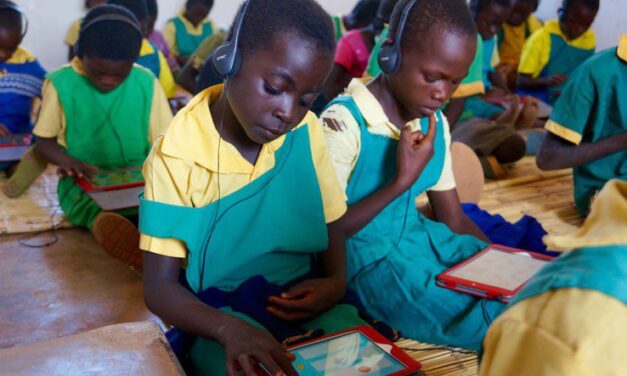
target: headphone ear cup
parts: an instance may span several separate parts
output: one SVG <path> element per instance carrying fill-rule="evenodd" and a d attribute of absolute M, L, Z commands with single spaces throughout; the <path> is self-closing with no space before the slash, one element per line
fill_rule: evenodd
<path fill-rule="evenodd" d="M 559 9 L 558 12 L 558 18 L 560 22 L 564 22 L 565 14 L 564 9 Z"/>
<path fill-rule="evenodd" d="M 241 52 L 237 48 L 234 52 L 234 54 L 233 65 L 231 70 L 228 74 L 227 78 L 232 78 L 237 75 L 240 69 L 242 62 Z"/>
<path fill-rule="evenodd" d="M 384 45 L 380 50 L 377 59 L 380 67 L 383 72 L 387 74 L 391 74 L 396 73 L 399 67 L 400 63 L 400 51 L 393 45 Z"/>
<path fill-rule="evenodd" d="M 214 52 L 212 56 L 212 63 L 215 71 L 218 75 L 224 79 L 226 79 L 232 71 L 235 62 L 235 58 L 233 48 L 231 48 L 231 44 L 232 43 L 228 42 L 223 45 L 217 48 Z"/>

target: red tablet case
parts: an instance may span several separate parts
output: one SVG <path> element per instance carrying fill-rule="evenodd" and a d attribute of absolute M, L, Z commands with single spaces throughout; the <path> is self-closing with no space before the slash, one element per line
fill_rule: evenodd
<path fill-rule="evenodd" d="M 555 258 L 546 255 L 508 247 L 500 245 L 491 245 L 463 262 L 437 276 L 436 282 L 439 286 L 460 292 L 483 298 L 499 300 L 507 304 L 514 295 L 520 291 L 525 286 L 525 282 L 514 290 L 509 290 L 494 286 L 492 286 L 469 280 L 467 280 L 449 275 L 480 257 L 492 249 L 513 253 L 523 253 L 537 259 L 541 260 L 550 261 Z"/>
<path fill-rule="evenodd" d="M 83 178 L 76 178 L 76 182 L 104 211 L 113 211 L 137 207 L 139 203 L 138 195 L 144 192 L 144 181 L 136 181 L 127 183 L 97 187 L 92 185 L 89 181 Z M 138 168 L 122 169 L 123 170 L 133 170 Z"/>
<path fill-rule="evenodd" d="M 19 161 L 26 152 L 28 148 L 32 142 L 33 136 L 30 134 L 17 134 L 9 137 L 4 137 L 0 138 L 0 162 L 10 162 Z"/>

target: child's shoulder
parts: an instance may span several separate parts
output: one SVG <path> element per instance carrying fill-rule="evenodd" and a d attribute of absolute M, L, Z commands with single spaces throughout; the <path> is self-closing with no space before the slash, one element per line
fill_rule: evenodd
<path fill-rule="evenodd" d="M 12 64 L 26 64 L 36 62 L 37 58 L 27 49 L 21 46 L 20 45 L 7 62 L 7 63 Z"/>

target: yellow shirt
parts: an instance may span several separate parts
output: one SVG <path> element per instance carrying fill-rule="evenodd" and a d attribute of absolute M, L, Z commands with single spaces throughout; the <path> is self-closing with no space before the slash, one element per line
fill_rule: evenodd
<path fill-rule="evenodd" d="M 79 38 L 79 34 L 81 22 L 82 22 L 82 18 L 73 22 L 70 27 L 66 35 L 65 42 L 66 45 L 71 47 L 75 45 Z"/>
<path fill-rule="evenodd" d="M 542 24 L 532 13 L 524 23 L 518 26 L 513 26 L 507 23 L 502 24 L 503 33 L 503 37 L 500 41 L 498 50 L 500 59 L 502 63 L 517 68 L 519 63 L 524 43 L 528 37 L 527 32 L 534 33 L 542 27 Z"/>
<path fill-rule="evenodd" d="M 65 136 L 66 132 L 66 118 L 56 89 L 50 81 L 46 80 L 43 87 L 43 95 L 42 105 L 38 120 L 33 131 L 34 136 L 45 138 L 56 138 L 59 145 L 65 148 L 67 145 Z M 149 138 L 150 142 L 154 141 L 158 135 L 166 129 L 172 119 L 172 113 L 165 95 L 161 87 L 156 80 L 154 90 L 151 110 L 149 130 Z M 79 74 L 84 75 L 84 70 L 80 59 L 76 58 L 71 61 L 72 68 Z"/>
<path fill-rule="evenodd" d="M 596 291 L 576 288 L 565 288 L 550 291 L 515 304 L 494 321 L 484 340 L 484 353 L 481 364 L 481 375 L 492 376 L 510 375 L 525 376 L 552 376 L 557 375 L 580 376 L 594 376 L 627 375 L 627 305 L 617 299 Z M 627 181 L 613 180 L 608 182 L 592 204 L 591 212 L 582 228 L 572 235 L 547 238 L 550 249 L 554 246 L 576 248 L 615 245 L 627 245 Z"/>
<path fill-rule="evenodd" d="M 160 68 L 160 74 L 158 79 L 168 99 L 176 96 L 177 90 L 173 75 L 169 66 L 169 65 L 162 52 L 157 50 L 159 58 Z M 153 54 L 155 50 L 148 40 L 144 38 L 141 46 L 140 53 L 140 57 L 143 56 Z"/>
<path fill-rule="evenodd" d="M 218 28 L 214 22 L 210 19 L 206 19 L 202 22 L 195 26 L 190 22 L 183 16 L 184 12 L 182 10 L 178 15 L 181 19 L 185 27 L 188 34 L 197 36 L 202 34 L 204 25 L 208 23 L 212 25 L 214 32 L 218 32 Z M 164 28 L 163 33 L 164 38 L 168 44 L 173 54 L 178 55 L 179 51 L 176 39 L 176 27 L 173 21 L 171 19 Z"/>
<path fill-rule="evenodd" d="M 590 50 L 595 48 L 596 44 L 596 37 L 594 32 L 590 29 L 578 38 L 570 41 L 562 31 L 557 20 L 547 21 L 544 27 L 532 34 L 525 43 L 522 50 L 518 72 L 522 74 L 530 74 L 534 79 L 540 75 L 549 61 L 551 49 L 551 34 L 559 36 L 569 45 L 576 48 Z"/>
<path fill-rule="evenodd" d="M 16 64 L 14 65 L 30 63 L 35 62 L 36 58 L 30 51 L 23 47 L 19 46 L 13 54 L 6 62 L 8 64 Z"/>
<path fill-rule="evenodd" d="M 209 104 L 218 98 L 224 86 L 218 85 L 201 92 L 182 110 L 177 114 L 165 135 L 157 139 L 149 156 L 144 164 L 145 192 L 146 199 L 173 205 L 192 207 L 203 207 L 244 187 L 273 168 L 275 164 L 275 152 L 283 146 L 285 135 L 263 146 L 254 166 L 243 158 L 235 146 L 220 138 L 209 110 Z M 314 114 L 309 113 L 297 128 L 305 126 L 309 129 L 312 156 L 320 187 L 326 221 L 330 223 L 340 218 L 346 211 L 346 197 L 337 182 L 325 143 L 323 130 Z M 140 249 L 171 257 L 186 258 L 187 248 L 181 240 L 156 238 L 141 234 Z M 220 158 L 216 155 L 220 143 Z M 218 191 L 218 177 L 220 181 L 220 191 Z"/>
<path fill-rule="evenodd" d="M 361 130 L 359 124 L 346 107 L 339 105 L 332 105 L 321 114 L 322 123 L 326 125 L 327 119 L 334 119 L 339 125 L 342 131 L 335 131 L 327 126 L 324 129 L 329 150 L 340 185 L 345 191 L 355 168 L 361 149 Z M 367 128 L 370 133 L 398 140 L 400 139 L 400 131 L 394 124 L 390 122 L 382 107 L 374 96 L 363 83 L 357 80 L 353 80 L 346 91 L 353 99 L 363 115 L 366 122 Z M 444 116 L 446 152 L 442 174 L 438 183 L 429 190 L 436 191 L 445 191 L 454 189 L 456 185 L 453 173 L 450 146 L 451 140 L 448 122 Z M 413 131 L 420 131 L 420 123 L 418 119 L 409 123 Z"/>

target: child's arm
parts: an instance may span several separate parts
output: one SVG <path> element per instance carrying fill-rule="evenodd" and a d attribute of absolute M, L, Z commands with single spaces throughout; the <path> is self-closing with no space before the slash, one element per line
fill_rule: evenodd
<path fill-rule="evenodd" d="M 436 219 L 437 221 L 445 224 L 454 232 L 458 234 L 465 234 L 474 236 L 486 242 L 490 242 L 486 235 L 480 230 L 478 226 L 465 215 L 462 210 L 458 194 L 456 189 L 452 189 L 447 191 L 428 191 L 427 194 Z"/>
<path fill-rule="evenodd" d="M 255 367 L 259 362 L 274 375 L 284 372 L 288 375 L 298 376 L 290 362 L 294 360 L 276 340 L 266 331 L 252 326 L 242 320 L 222 312 L 205 304 L 177 282 L 180 269 L 180 259 L 164 256 L 149 252 L 144 252 L 144 269 L 143 280 L 145 301 L 149 309 L 168 323 L 183 331 L 192 335 L 214 340 L 221 344 L 226 351 L 227 371 L 229 376 L 236 376 L 240 368 L 245 376 L 256 376 Z"/>
<path fill-rule="evenodd" d="M 529 74 L 524 74 L 520 73 L 517 82 L 517 86 L 522 89 L 532 90 L 535 89 L 540 89 L 548 87 L 554 87 L 562 85 L 568 78 L 567 76 L 560 74 L 555 74 L 549 77 L 540 77 L 534 78 Z"/>
<path fill-rule="evenodd" d="M 459 98 L 451 98 L 447 106 L 443 112 L 447 119 L 452 130 L 457 123 L 464 110 L 465 100 L 464 96 Z"/>
<path fill-rule="evenodd" d="M 551 133 L 548 134 L 540 148 L 537 158 L 537 164 L 540 169 L 547 170 L 570 168 L 589 163 L 615 153 L 627 150 L 627 131 L 593 143 L 583 143 L 576 145 Z"/>
<path fill-rule="evenodd" d="M 37 137 L 36 144 L 36 149 L 38 153 L 50 162 L 58 166 L 57 172 L 61 177 L 70 176 L 75 176 L 81 178 L 85 177 L 90 178 L 92 174 L 96 172 L 98 168 L 94 166 L 84 163 L 66 154 L 58 144 L 55 138 L 47 138 Z"/>

